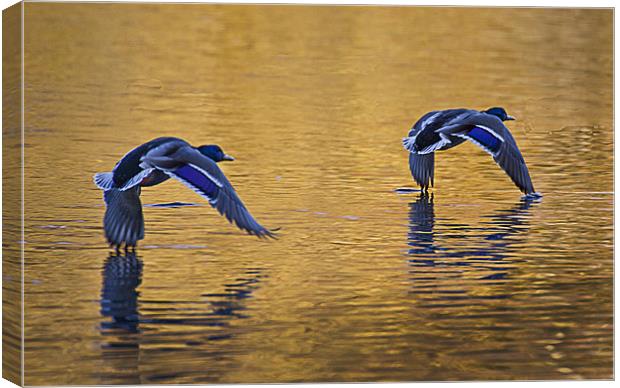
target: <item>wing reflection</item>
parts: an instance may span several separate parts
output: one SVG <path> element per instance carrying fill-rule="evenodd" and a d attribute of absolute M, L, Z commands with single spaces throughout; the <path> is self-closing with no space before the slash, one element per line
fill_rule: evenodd
<path fill-rule="evenodd" d="M 245 299 L 250 298 L 253 291 L 258 288 L 260 280 L 264 277 L 261 268 L 249 268 L 245 270 L 244 275 L 237 278 L 232 282 L 225 284 L 225 292 L 221 293 L 208 293 L 201 295 L 207 298 L 208 303 L 212 306 L 213 314 L 217 316 L 226 317 L 233 317 L 241 319 L 248 317 L 242 311 L 246 309 L 245 304 Z"/>

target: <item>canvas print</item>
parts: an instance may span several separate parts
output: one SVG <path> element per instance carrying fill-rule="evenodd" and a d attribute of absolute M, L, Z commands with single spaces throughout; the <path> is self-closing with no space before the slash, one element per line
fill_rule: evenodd
<path fill-rule="evenodd" d="M 24 2 L 3 11 L 3 377 L 19 385 L 75 385 L 518 380 L 613 379 L 613 9 L 545 8 Z"/>

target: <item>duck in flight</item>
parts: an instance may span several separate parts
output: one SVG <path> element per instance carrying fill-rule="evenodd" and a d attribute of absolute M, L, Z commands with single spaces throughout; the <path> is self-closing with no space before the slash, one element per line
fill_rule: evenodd
<path fill-rule="evenodd" d="M 404 148 L 409 152 L 409 163 L 412 176 L 425 192 L 434 184 L 434 153 L 452 148 L 468 140 L 480 147 L 492 156 L 495 161 L 506 173 L 520 190 L 527 195 L 536 195 L 526 164 L 516 143 L 508 128 L 504 125 L 504 121 L 514 120 L 502 107 L 495 107 L 482 111 L 463 109 L 453 109 L 429 112 L 420 118 L 410 130 L 407 137 L 403 139 Z"/>
<path fill-rule="evenodd" d="M 218 145 L 206 145 L 195 147 L 181 139 L 172 137 L 163 137 L 152 140 L 133 149 L 118 162 L 112 172 L 99 173 L 94 175 L 94 182 L 104 193 L 106 208 L 104 219 L 104 231 L 108 242 L 118 250 L 124 243 L 125 248 L 137 246 L 137 241 L 144 238 L 144 222 L 140 197 L 141 188 L 160 184 L 171 177 L 176 179 L 206 199 L 218 212 L 247 233 L 260 237 L 275 237 L 273 232 L 260 225 L 252 216 L 236 193 L 233 187 L 216 163 L 223 161 L 231 161 L 235 158 L 225 154 Z"/>

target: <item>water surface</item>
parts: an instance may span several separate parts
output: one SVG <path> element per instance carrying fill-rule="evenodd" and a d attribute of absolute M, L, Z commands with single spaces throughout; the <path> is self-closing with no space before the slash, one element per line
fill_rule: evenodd
<path fill-rule="evenodd" d="M 26 212 L 25 383 L 29 385 L 92 384 L 525 379 L 612 378 L 612 215 L 613 209 L 612 10 L 588 10 L 156 5 L 27 3 L 25 49 Z M 164 135 L 179 136 L 195 144 L 216 143 L 238 160 L 221 166 L 252 213 L 264 225 L 281 228 L 278 241 L 261 241 L 237 230 L 190 190 L 173 181 L 142 191 L 147 233 L 136 255 L 117 255 L 106 247 L 101 227 L 104 209 L 101 192 L 91 183 L 93 173 L 110 170 L 123 154 L 142 142 Z M 429 110 L 457 107 L 485 108 L 501 104 L 519 120 L 508 123 L 527 161 L 540 200 L 527 202 L 487 154 L 469 143 L 436 156 L 435 190 L 429 196 L 394 191 L 413 185 L 400 141 L 417 118 Z"/>

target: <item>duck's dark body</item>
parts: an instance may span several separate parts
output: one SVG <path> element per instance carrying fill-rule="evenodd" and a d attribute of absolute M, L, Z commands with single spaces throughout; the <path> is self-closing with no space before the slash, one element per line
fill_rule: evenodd
<path fill-rule="evenodd" d="M 112 172 L 96 174 L 94 180 L 98 187 L 104 190 L 104 197 L 106 204 L 106 212 L 104 218 L 104 231 L 109 243 L 118 247 L 123 244 L 127 246 L 135 246 L 138 240 L 144 238 L 144 226 L 140 193 L 141 187 L 154 186 L 163 182 L 172 177 L 180 181 L 203 197 L 231 222 L 247 232 L 262 237 L 273 237 L 272 233 L 260 225 L 250 214 L 223 173 L 217 166 L 217 162 L 235 159 L 223 153 L 219 146 L 208 145 L 195 148 L 183 140 L 172 137 L 161 137 L 140 145 L 125 155 L 116 165 Z"/>
<path fill-rule="evenodd" d="M 441 141 L 441 137 L 437 132 L 438 129 L 442 127 L 444 123 L 448 122 L 469 111 L 466 109 L 449 109 L 451 110 L 429 112 L 417 121 L 409 132 L 409 136 L 415 136 L 417 133 L 415 145 L 417 150 L 422 150 Z M 458 137 L 457 139 L 451 143 L 442 146 L 439 150 L 446 150 L 460 144 L 466 140 Z M 441 114 L 441 120 L 428 120 L 439 114 Z"/>
<path fill-rule="evenodd" d="M 115 167 L 113 171 L 113 178 L 115 188 L 122 188 L 129 180 L 137 175 L 144 170 L 140 165 L 141 159 L 151 150 L 164 144 L 172 141 L 185 143 L 183 140 L 172 137 L 161 137 L 143 144 L 135 148 L 124 156 Z M 170 178 L 166 174 L 158 170 L 155 170 L 141 181 L 140 186 L 153 186 L 160 183 Z"/>
<path fill-rule="evenodd" d="M 414 179 L 426 192 L 434 183 L 434 152 L 447 150 L 469 140 L 493 156 L 494 160 L 509 176 L 521 191 L 527 194 L 534 194 L 534 189 L 527 167 L 513 137 L 503 121 L 515 119 L 506 113 L 503 108 L 492 108 L 485 111 L 480 111 L 465 109 L 453 109 L 429 112 L 420 118 L 409 131 L 408 137 L 403 139 L 403 146 L 410 152 L 409 157 L 410 170 Z"/>

